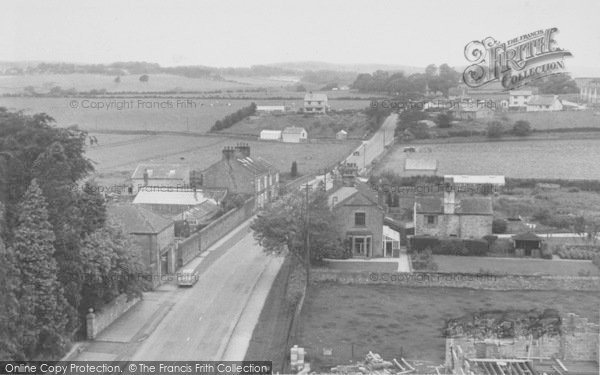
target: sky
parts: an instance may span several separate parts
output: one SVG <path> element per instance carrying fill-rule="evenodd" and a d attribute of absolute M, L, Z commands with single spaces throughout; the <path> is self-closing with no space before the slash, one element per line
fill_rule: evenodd
<path fill-rule="evenodd" d="M 156 62 L 164 66 L 199 65 L 226 67 L 297 61 L 318 61 L 346 64 L 373 63 L 418 66 L 447 63 L 453 66 L 465 66 L 464 47 L 469 42 L 491 36 L 502 42 L 539 29 L 558 27 L 559 32 L 555 38 L 559 47 L 569 50 L 575 56 L 567 61 L 567 66 L 596 67 L 600 66 L 600 23 L 596 20 L 600 10 L 600 0 L 567 1 L 563 0 L 503 1 L 442 0 L 410 1 L 314 0 L 291 1 L 274 0 L 166 1 L 86 1 L 25 0 L 21 1 L 3 1 L 0 13 L 0 61 L 63 61 L 83 63 L 108 63 L 116 61 L 141 61 Z"/>

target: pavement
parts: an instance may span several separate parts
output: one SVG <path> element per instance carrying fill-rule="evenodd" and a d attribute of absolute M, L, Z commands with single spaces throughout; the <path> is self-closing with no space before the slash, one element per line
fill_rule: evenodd
<path fill-rule="evenodd" d="M 268 254 L 256 243 L 249 228 L 250 219 L 203 252 L 202 256 L 189 262 L 186 267 L 194 267 L 200 274 L 198 282 L 190 288 L 178 288 L 174 282 L 162 285 L 150 292 L 144 293 L 143 299 L 99 334 L 96 340 L 80 343 L 63 359 L 82 361 L 155 360 L 218 360 L 224 358 L 243 361 L 253 331 L 274 279 L 283 261 L 281 257 Z"/>

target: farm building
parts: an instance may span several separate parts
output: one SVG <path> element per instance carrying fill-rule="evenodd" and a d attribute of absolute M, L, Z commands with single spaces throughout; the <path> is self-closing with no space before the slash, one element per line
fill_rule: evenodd
<path fill-rule="evenodd" d="M 135 194 L 143 187 L 152 187 L 157 189 L 169 187 L 176 188 L 180 188 L 189 187 L 189 177 L 190 169 L 188 165 L 174 164 L 139 164 L 132 175 L 131 180 L 133 187 L 133 193 Z"/>
<path fill-rule="evenodd" d="M 260 133 L 259 139 L 264 140 L 281 140 L 282 136 L 282 131 L 280 130 L 262 130 Z"/>
<path fill-rule="evenodd" d="M 435 175 L 437 174 L 437 160 L 433 159 L 421 159 L 407 158 L 404 163 L 403 174 L 404 176 Z"/>
<path fill-rule="evenodd" d="M 304 128 L 296 127 L 287 127 L 282 131 L 281 136 L 283 142 L 292 143 L 298 143 L 303 142 L 307 140 L 307 132 Z"/>
<path fill-rule="evenodd" d="M 328 99 L 326 94 L 309 92 L 305 95 L 304 100 L 304 106 L 303 108 L 305 113 L 325 113 L 329 110 Z"/>
<path fill-rule="evenodd" d="M 533 95 L 529 100 L 527 104 L 527 112 L 544 111 L 561 111 L 563 108 L 563 106 L 559 99 L 557 95 Z"/>
<path fill-rule="evenodd" d="M 455 108 L 451 111 L 453 118 L 459 120 L 470 120 L 485 119 L 493 117 L 495 111 L 488 107 L 473 103 L 468 103 L 466 104 L 460 104 L 454 107 Z"/>
<path fill-rule="evenodd" d="M 260 105 L 255 108 L 257 112 L 282 113 L 286 111 L 286 107 L 282 105 Z"/>
<path fill-rule="evenodd" d="M 336 133 L 336 139 L 341 140 L 346 140 L 348 136 L 348 133 L 344 130 L 343 129 Z"/>

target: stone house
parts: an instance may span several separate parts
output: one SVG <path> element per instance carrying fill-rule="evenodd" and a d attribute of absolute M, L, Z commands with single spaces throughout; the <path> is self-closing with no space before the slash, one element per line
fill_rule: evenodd
<path fill-rule="evenodd" d="M 426 235 L 443 237 L 478 238 L 492 234 L 493 211 L 491 197 L 481 197 L 467 196 L 457 199 L 453 190 L 444 192 L 443 197 L 437 196 L 417 196 L 414 203 L 413 220 L 416 235 Z"/>
<path fill-rule="evenodd" d="M 328 99 L 326 94 L 320 93 L 314 93 L 310 92 L 305 95 L 304 100 L 304 104 L 303 111 L 306 113 L 320 113 L 325 114 L 329 110 Z"/>
<path fill-rule="evenodd" d="M 201 172 L 194 172 L 194 184 L 204 188 L 227 189 L 228 193 L 243 194 L 255 197 L 256 207 L 262 207 L 268 202 L 272 200 L 278 195 L 279 187 L 279 171 L 271 164 L 259 157 L 251 157 L 250 148 L 247 144 L 238 144 L 235 148 L 231 147 L 225 147 L 222 152 L 222 159 Z"/>
<path fill-rule="evenodd" d="M 154 287 L 160 284 L 165 275 L 175 273 L 177 265 L 175 257 L 174 230 L 174 220 L 164 217 L 138 205 L 128 204 L 116 204 L 107 206 L 107 216 L 122 226 L 125 231 L 132 237 L 133 242 L 139 246 L 141 250 L 141 260 L 145 268 L 145 272 Z"/>
<path fill-rule="evenodd" d="M 336 218 L 335 226 L 341 239 L 347 240 L 352 252 L 353 257 L 362 257 L 367 258 L 380 257 L 384 257 L 383 244 L 383 229 L 384 213 L 382 208 L 378 205 L 377 200 L 367 186 L 362 185 L 358 186 L 343 186 L 332 192 L 329 196 L 328 201 L 330 208 L 334 211 Z"/>

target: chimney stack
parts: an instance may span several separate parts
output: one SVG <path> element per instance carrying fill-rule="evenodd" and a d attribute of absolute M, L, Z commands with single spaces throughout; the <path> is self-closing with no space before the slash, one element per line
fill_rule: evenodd
<path fill-rule="evenodd" d="M 242 143 L 238 143 L 235 147 L 236 155 L 237 155 L 242 158 L 249 157 L 250 155 L 250 148 L 248 144 Z"/>
<path fill-rule="evenodd" d="M 444 177 L 444 214 L 455 214 L 455 209 L 456 203 L 455 192 L 454 179 L 451 177 Z"/>
<path fill-rule="evenodd" d="M 229 146 L 225 146 L 223 149 L 222 153 L 223 157 L 223 160 L 228 160 L 232 158 L 234 156 L 235 150 L 234 148 Z"/>
<path fill-rule="evenodd" d="M 149 180 L 149 174 L 147 169 L 145 169 L 143 174 L 144 186 L 148 186 Z"/>

